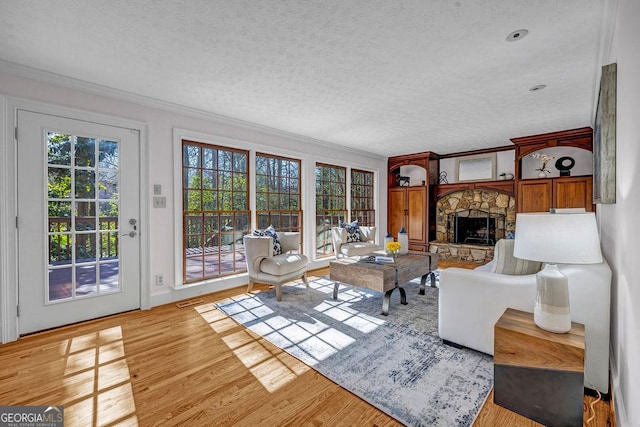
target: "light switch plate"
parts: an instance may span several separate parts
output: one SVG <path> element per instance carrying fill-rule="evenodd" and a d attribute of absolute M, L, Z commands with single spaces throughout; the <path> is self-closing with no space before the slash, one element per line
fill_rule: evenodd
<path fill-rule="evenodd" d="M 166 208 L 166 197 L 162 196 L 158 197 L 153 197 L 153 207 L 156 208 Z"/>

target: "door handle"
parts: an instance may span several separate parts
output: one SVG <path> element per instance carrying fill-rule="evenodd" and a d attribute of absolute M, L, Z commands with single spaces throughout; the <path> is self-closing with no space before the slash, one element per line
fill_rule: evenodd
<path fill-rule="evenodd" d="M 122 234 L 122 236 L 128 236 L 132 238 L 136 236 L 137 234 L 137 221 L 135 218 L 131 218 L 128 222 L 131 226 L 133 230 L 127 233 Z"/>

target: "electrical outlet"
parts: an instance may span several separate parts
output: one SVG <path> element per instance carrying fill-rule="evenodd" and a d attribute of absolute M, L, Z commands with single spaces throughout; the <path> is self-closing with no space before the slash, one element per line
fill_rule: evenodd
<path fill-rule="evenodd" d="M 156 284 L 157 286 L 161 286 L 164 285 L 164 278 L 163 274 L 160 274 L 156 275 Z"/>

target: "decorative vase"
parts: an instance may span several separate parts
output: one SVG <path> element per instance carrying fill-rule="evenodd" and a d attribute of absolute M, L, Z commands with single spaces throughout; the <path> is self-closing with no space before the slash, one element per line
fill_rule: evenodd
<path fill-rule="evenodd" d="M 398 242 L 400 243 L 401 247 L 399 251 L 400 256 L 401 255 L 409 253 L 408 252 L 408 235 L 404 227 L 403 226 L 398 235 Z"/>
<path fill-rule="evenodd" d="M 546 178 L 547 176 L 547 175 L 544 171 L 540 171 L 538 174 L 538 177 L 541 178 Z"/>
<path fill-rule="evenodd" d="M 390 232 L 388 232 L 384 239 L 384 246 L 385 250 L 389 255 L 390 251 L 386 249 L 388 243 L 395 241 L 394 240 L 394 239 Z"/>

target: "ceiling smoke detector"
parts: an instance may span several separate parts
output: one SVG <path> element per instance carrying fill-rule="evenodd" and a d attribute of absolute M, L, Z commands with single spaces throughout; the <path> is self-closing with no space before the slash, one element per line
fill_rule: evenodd
<path fill-rule="evenodd" d="M 524 29 L 520 29 L 512 32 L 506 37 L 506 40 L 510 42 L 515 41 L 521 40 L 522 39 L 528 34 L 528 30 Z"/>
<path fill-rule="evenodd" d="M 547 85 L 539 84 L 541 85 L 536 85 L 529 88 L 529 91 L 534 92 L 539 91 L 547 87 L 545 86 Z"/>

